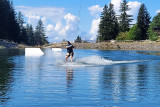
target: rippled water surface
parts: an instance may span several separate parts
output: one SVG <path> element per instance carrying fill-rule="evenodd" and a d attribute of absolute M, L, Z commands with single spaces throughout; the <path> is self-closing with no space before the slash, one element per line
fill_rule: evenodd
<path fill-rule="evenodd" d="M 61 52 L 54 52 L 50 49 L 41 49 L 45 54 L 42 56 L 25 56 L 25 50 L 21 49 L 1 49 L 0 52 L 0 106 L 9 107 L 58 107 L 62 106 L 77 107 L 119 107 L 160 107 L 160 56 L 157 55 L 158 52 L 134 51 L 113 51 L 91 50 L 75 50 L 74 62 L 70 63 L 70 62 L 65 63 L 64 58 L 66 53 L 66 49 Z"/>

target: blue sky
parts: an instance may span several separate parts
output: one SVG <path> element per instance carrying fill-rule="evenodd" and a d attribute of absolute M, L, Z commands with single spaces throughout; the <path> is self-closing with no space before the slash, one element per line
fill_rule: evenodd
<path fill-rule="evenodd" d="M 111 2 L 114 4 L 116 13 L 119 14 L 118 10 L 119 8 L 119 3 L 123 0 L 13 0 L 13 1 L 16 11 L 21 11 L 24 16 L 26 22 L 33 25 L 33 27 L 35 27 L 37 23 L 37 22 L 40 18 L 43 21 L 48 38 L 51 43 L 53 42 L 60 41 L 64 39 L 72 41 L 76 39 L 77 35 L 81 35 L 82 39 L 91 40 L 95 40 L 96 38 L 98 28 L 99 20 L 100 22 L 100 17 L 99 17 L 104 5 L 107 4 L 107 5 Z M 132 9 L 129 13 L 129 14 L 133 14 L 135 19 L 133 23 L 135 23 L 139 7 L 141 3 L 145 4 L 152 18 L 156 15 L 156 12 L 160 11 L 160 6 L 159 8 L 160 0 L 127 0 L 129 5 Z"/>

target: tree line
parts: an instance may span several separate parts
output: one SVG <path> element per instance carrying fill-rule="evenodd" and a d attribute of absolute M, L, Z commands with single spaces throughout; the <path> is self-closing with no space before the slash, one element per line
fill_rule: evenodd
<path fill-rule="evenodd" d="M 120 4 L 120 10 L 119 8 L 120 15 L 116 15 L 116 14 L 114 10 L 114 6 L 111 2 L 108 6 L 106 4 L 104 7 L 100 17 L 101 18 L 98 31 L 97 40 L 97 41 L 102 42 L 100 41 L 115 40 L 147 40 L 145 39 L 154 40 L 158 40 L 158 39 L 160 32 L 160 13 L 156 14 L 158 15 L 154 17 L 152 22 L 150 21 L 151 19 L 151 17 L 145 5 L 146 4 L 141 4 L 140 8 L 138 13 L 137 20 L 136 24 L 132 25 L 131 23 L 133 20 L 133 15 L 130 15 L 126 13 L 130 10 L 132 9 L 130 8 L 129 7 L 128 3 L 126 0 L 122 0 L 124 1 Z"/>
<path fill-rule="evenodd" d="M 25 23 L 24 20 L 23 16 L 21 12 L 16 13 L 14 8 L 13 6 L 13 2 L 9 0 L 0 0 L 0 39 L 11 41 L 18 43 L 20 43 L 32 46 L 48 44 L 47 38 L 45 32 L 43 22 L 40 20 L 39 20 L 35 29 L 35 31 L 31 24 L 30 25 Z"/>

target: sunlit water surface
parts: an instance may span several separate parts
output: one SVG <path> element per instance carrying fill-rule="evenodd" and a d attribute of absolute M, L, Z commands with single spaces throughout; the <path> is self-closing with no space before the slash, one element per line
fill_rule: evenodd
<path fill-rule="evenodd" d="M 66 53 L 66 49 L 61 52 L 54 52 L 50 49 L 43 49 L 44 55 L 42 56 L 25 56 L 25 51 L 22 49 L 1 49 L 0 52 L 0 106 L 5 107 L 58 107 L 62 106 L 77 107 L 119 107 L 160 107 L 160 56 L 154 55 L 158 52 L 131 51 L 113 51 L 91 50 L 75 50 L 74 62 L 70 63 L 70 62 L 65 63 L 64 58 Z"/>

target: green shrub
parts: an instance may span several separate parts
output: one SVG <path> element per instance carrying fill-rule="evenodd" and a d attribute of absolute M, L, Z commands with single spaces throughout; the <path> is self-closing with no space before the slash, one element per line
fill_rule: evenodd
<path fill-rule="evenodd" d="M 131 40 L 140 40 L 141 39 L 140 34 L 141 36 L 140 31 L 140 30 L 137 25 L 138 24 L 134 25 L 135 26 L 131 27 L 128 33 L 128 39 Z"/>
<path fill-rule="evenodd" d="M 125 32 L 120 32 L 116 38 L 116 40 L 128 40 L 128 32 L 127 31 Z"/>
<path fill-rule="evenodd" d="M 153 20 L 150 25 L 148 31 L 149 39 L 153 41 L 158 40 L 158 36 L 160 36 L 157 32 L 154 31 L 154 28 L 160 28 L 160 13 L 158 13 L 157 16 L 154 17 Z"/>

